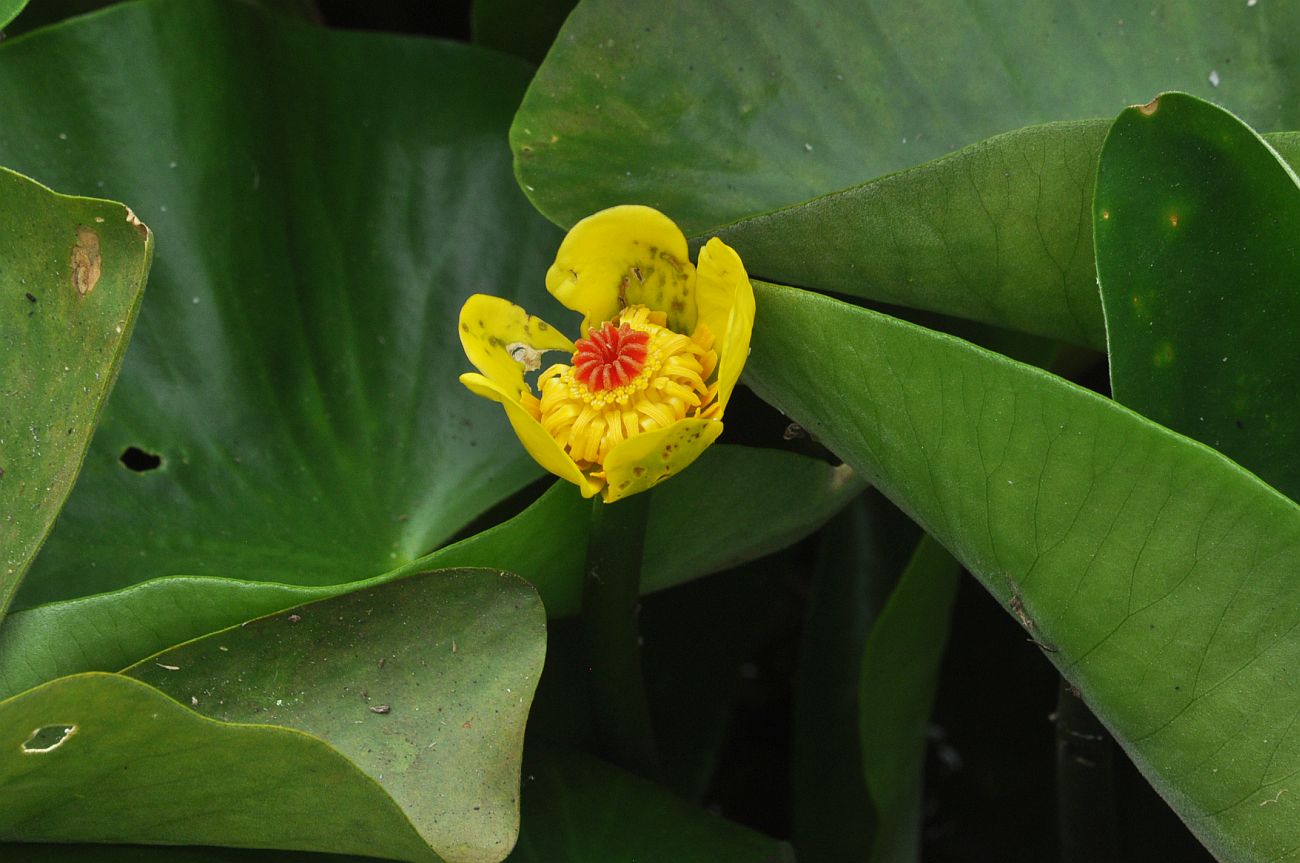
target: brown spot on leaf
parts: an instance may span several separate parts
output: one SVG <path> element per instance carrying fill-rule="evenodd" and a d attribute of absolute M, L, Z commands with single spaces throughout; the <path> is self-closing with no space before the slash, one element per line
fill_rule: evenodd
<path fill-rule="evenodd" d="M 77 226 L 77 242 L 73 247 L 70 264 L 73 286 L 81 296 L 85 296 L 93 290 L 100 278 L 102 265 L 100 251 L 100 244 L 98 234 L 87 226 Z"/>
<path fill-rule="evenodd" d="M 148 228 L 138 218 L 129 207 L 125 207 L 127 222 L 133 226 L 142 238 L 147 238 L 148 234 Z"/>
<path fill-rule="evenodd" d="M 1145 116 L 1151 116 L 1158 110 L 1159 104 L 1159 98 L 1158 96 L 1149 102 L 1143 105 L 1137 106 L 1138 110 Z"/>

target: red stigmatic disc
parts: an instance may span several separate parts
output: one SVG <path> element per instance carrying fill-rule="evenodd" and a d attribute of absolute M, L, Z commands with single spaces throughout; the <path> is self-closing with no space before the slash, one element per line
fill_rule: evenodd
<path fill-rule="evenodd" d="M 574 377 L 593 393 L 626 385 L 634 379 L 644 366 L 648 349 L 649 335 L 624 324 L 616 328 L 611 322 L 606 322 L 598 329 L 589 330 L 588 338 L 577 340 L 573 361 Z"/>

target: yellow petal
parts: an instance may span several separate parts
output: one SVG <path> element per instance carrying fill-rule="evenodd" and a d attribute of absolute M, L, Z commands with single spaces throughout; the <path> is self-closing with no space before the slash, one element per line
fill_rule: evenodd
<path fill-rule="evenodd" d="M 529 316 L 524 309 L 502 298 L 481 294 L 470 296 L 461 309 L 458 328 L 463 349 L 472 364 L 487 377 L 502 386 L 518 401 L 520 393 L 526 388 L 523 363 L 510 352 L 513 347 L 521 358 L 537 360 L 537 353 L 549 350 L 558 350 L 572 353 L 576 348 L 567 337 L 537 317 Z"/>
<path fill-rule="evenodd" d="M 697 317 L 694 290 L 695 275 L 685 238 L 676 224 L 655 209 L 638 205 L 621 205 L 595 213 L 580 221 L 568 232 L 546 277 L 546 288 L 565 306 L 584 315 L 582 334 L 615 316 L 623 307 L 640 304 L 668 314 L 667 326 L 677 332 L 692 333 Z"/>
<path fill-rule="evenodd" d="M 697 280 L 697 298 L 700 321 L 708 326 L 716 338 L 715 348 L 719 358 L 717 377 L 719 414 L 723 411 L 747 360 L 755 313 L 755 301 L 752 287 L 742 262 L 734 250 L 717 238 L 713 238 L 700 250 Z"/>
<path fill-rule="evenodd" d="M 659 482 L 685 469 L 722 433 L 722 421 L 710 419 L 686 418 L 666 427 L 637 435 L 618 444 L 607 454 L 604 465 L 606 487 L 603 492 L 604 502 L 610 503 L 633 494 L 647 490 Z"/>
<path fill-rule="evenodd" d="M 544 430 L 539 421 L 521 403 L 517 395 L 513 395 L 503 386 L 479 374 L 467 373 L 461 375 L 459 379 L 470 391 L 478 395 L 501 403 L 505 409 L 509 420 L 526 451 L 547 471 L 578 486 L 583 496 L 589 498 L 601 490 L 601 483 L 586 476 L 560 445 Z"/>

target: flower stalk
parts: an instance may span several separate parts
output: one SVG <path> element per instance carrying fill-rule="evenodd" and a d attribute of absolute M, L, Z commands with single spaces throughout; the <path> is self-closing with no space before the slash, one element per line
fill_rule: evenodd
<path fill-rule="evenodd" d="M 595 499 L 592 511 L 582 605 L 582 615 L 590 673 L 590 688 L 594 725 L 602 754 L 613 763 L 656 782 L 662 779 L 642 674 L 638 622 L 641 568 L 651 493 L 641 493 L 611 504 Z"/>

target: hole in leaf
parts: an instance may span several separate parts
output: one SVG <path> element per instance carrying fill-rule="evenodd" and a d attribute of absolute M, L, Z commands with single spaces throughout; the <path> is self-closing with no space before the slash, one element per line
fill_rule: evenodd
<path fill-rule="evenodd" d="M 57 724 L 42 727 L 34 731 L 26 742 L 22 744 L 23 752 L 31 754 L 38 754 L 51 752 L 63 745 L 77 730 L 77 725 L 67 725 Z"/>
<path fill-rule="evenodd" d="M 146 472 L 156 469 L 162 465 L 162 456 L 147 452 L 135 446 L 129 446 L 122 454 L 119 460 L 127 468 L 135 472 Z"/>

